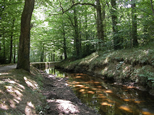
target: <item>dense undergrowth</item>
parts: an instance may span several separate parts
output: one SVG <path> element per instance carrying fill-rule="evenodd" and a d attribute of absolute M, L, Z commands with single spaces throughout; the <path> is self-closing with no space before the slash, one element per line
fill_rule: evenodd
<path fill-rule="evenodd" d="M 108 79 L 112 80 L 118 83 L 127 84 L 132 83 L 130 84 L 136 85 L 139 89 L 143 90 L 147 90 L 152 94 L 154 94 L 154 47 L 153 43 L 150 44 L 143 47 L 128 49 L 119 50 L 113 51 L 97 51 L 86 57 L 78 60 L 72 61 L 68 59 L 56 65 L 57 68 L 61 68 L 66 70 L 68 71 L 81 72 L 86 73 L 97 76 L 104 77 Z"/>

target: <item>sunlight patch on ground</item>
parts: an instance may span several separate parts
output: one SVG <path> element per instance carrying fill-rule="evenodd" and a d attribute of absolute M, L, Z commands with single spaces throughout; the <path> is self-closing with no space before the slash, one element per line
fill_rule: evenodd
<path fill-rule="evenodd" d="M 0 103 L 0 109 L 7 110 L 9 109 L 8 105 L 4 102 L 6 101 L 4 101 Z"/>
<path fill-rule="evenodd" d="M 96 55 L 90 59 L 84 62 L 89 63 L 90 63 L 90 62 L 95 59 L 100 55 Z"/>
<path fill-rule="evenodd" d="M 11 95 L 16 99 L 20 101 L 23 100 L 20 98 L 24 95 L 19 91 L 14 88 L 15 87 L 9 86 L 5 86 L 5 87 L 8 93 L 9 91 L 10 95 Z"/>
<path fill-rule="evenodd" d="M 56 105 L 59 111 L 61 111 L 66 114 L 72 113 L 71 114 L 75 113 L 79 113 L 79 111 L 78 107 L 71 102 L 72 101 L 58 99 L 56 100 L 47 100 L 48 103 L 58 103 Z M 56 109 L 56 108 L 55 107 L 55 109 Z"/>
<path fill-rule="evenodd" d="M 0 73 L 0 75 L 7 75 L 9 73 Z"/>
<path fill-rule="evenodd" d="M 102 70 L 102 74 L 104 74 L 108 71 L 108 67 L 106 67 Z"/>
<path fill-rule="evenodd" d="M 39 88 L 37 83 L 36 82 L 32 80 L 27 78 L 28 77 L 24 77 L 24 79 L 28 87 L 30 87 L 34 90 Z"/>
<path fill-rule="evenodd" d="M 31 103 L 33 102 L 27 102 L 27 104 L 25 108 L 25 114 L 27 115 L 31 115 L 35 114 L 35 108 L 33 104 Z"/>

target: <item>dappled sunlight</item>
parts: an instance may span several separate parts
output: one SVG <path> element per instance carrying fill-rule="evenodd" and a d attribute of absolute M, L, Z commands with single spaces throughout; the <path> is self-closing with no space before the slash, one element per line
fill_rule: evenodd
<path fill-rule="evenodd" d="M 5 86 L 8 93 L 9 91 L 10 95 L 11 95 L 16 99 L 20 101 L 21 101 L 21 97 L 23 96 L 22 92 L 21 94 L 20 91 L 16 90 L 14 87 L 10 86 Z"/>
<path fill-rule="evenodd" d="M 26 115 L 30 115 L 37 114 L 35 112 L 35 108 L 32 102 L 27 102 L 27 104 L 25 108 L 25 113 Z"/>
<path fill-rule="evenodd" d="M 7 110 L 9 109 L 9 106 L 4 102 L 6 101 L 4 101 L 0 103 L 0 109 Z"/>
<path fill-rule="evenodd" d="M 4 86 L 1 86 L 2 90 L 1 88 L 0 93 L 2 93 L 1 98 L 0 108 L 4 110 L 7 110 L 11 108 L 15 109 L 16 108 L 16 104 L 20 102 L 22 99 L 23 95 L 22 93 L 25 88 L 24 86 L 16 82 L 17 81 L 19 80 L 14 79 L 14 80 L 7 78 L 9 79 L 5 79 L 1 80 L 0 84 Z"/>
<path fill-rule="evenodd" d="M 71 101 L 59 99 L 55 99 L 57 100 L 47 100 L 47 102 L 52 104 L 53 106 L 54 104 L 54 108 L 50 108 L 53 109 L 58 109 L 58 111 L 60 111 L 62 113 L 67 114 L 71 114 L 69 113 L 73 114 L 78 113 L 80 112 L 78 106 L 72 103 Z"/>
<path fill-rule="evenodd" d="M 100 55 L 96 54 L 88 60 L 87 58 L 86 62 L 84 59 L 84 62 L 89 63 L 93 60 L 97 58 L 97 57 Z"/>
<path fill-rule="evenodd" d="M 125 74 L 130 68 L 130 66 L 127 66 L 122 70 L 123 74 Z"/>
<path fill-rule="evenodd" d="M 108 57 L 104 60 L 104 64 L 109 62 L 109 58 Z"/>
<path fill-rule="evenodd" d="M 108 67 L 106 66 L 102 71 L 103 76 L 108 70 Z"/>
<path fill-rule="evenodd" d="M 16 102 L 13 100 L 8 101 L 10 102 L 10 107 L 15 109 L 16 107 Z"/>
<path fill-rule="evenodd" d="M 30 87 L 34 90 L 39 88 L 37 83 L 33 80 L 29 79 L 26 77 L 24 77 L 24 79 L 28 87 Z"/>
<path fill-rule="evenodd" d="M 0 77 L 2 75 L 8 75 L 10 73 L 0 73 Z"/>

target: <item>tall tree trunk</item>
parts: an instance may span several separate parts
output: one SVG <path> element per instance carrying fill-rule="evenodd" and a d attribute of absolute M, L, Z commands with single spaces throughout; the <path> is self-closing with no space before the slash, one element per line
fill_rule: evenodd
<path fill-rule="evenodd" d="M 44 45 L 45 44 L 41 43 L 41 53 L 40 62 L 43 62 L 44 60 Z"/>
<path fill-rule="evenodd" d="M 132 35 L 133 43 L 133 47 L 134 47 L 138 46 L 137 35 L 137 17 L 135 13 L 136 13 L 136 3 L 132 0 L 133 3 L 131 4 L 132 12 Z"/>
<path fill-rule="evenodd" d="M 13 41 L 13 31 L 15 19 L 13 19 L 12 29 L 11 33 L 10 44 L 10 52 L 9 63 L 13 62 L 12 61 L 12 53 Z"/>
<path fill-rule="evenodd" d="M 122 45 L 121 40 L 122 42 L 121 37 L 118 36 L 118 32 L 117 21 L 117 13 L 116 9 L 117 11 L 116 0 L 111 0 L 112 10 L 111 9 L 112 23 L 113 35 L 114 49 L 116 50 L 121 49 L 121 43 Z"/>
<path fill-rule="evenodd" d="M 88 21 L 87 10 L 86 8 L 85 15 L 85 31 L 86 29 L 85 35 L 87 42 L 88 40 Z M 86 48 L 84 49 L 85 51 L 84 50 L 85 55 L 88 55 L 90 51 L 89 52 L 90 48 L 88 47 L 90 47 L 89 43 L 86 43 Z"/>
<path fill-rule="evenodd" d="M 67 48 L 66 43 L 65 30 L 64 22 L 62 20 L 62 24 L 63 34 L 63 45 L 64 55 L 64 59 L 67 59 Z"/>
<path fill-rule="evenodd" d="M 34 7 L 35 0 L 25 0 L 25 3 L 24 8 L 22 13 L 21 22 L 21 30 L 19 42 L 19 46 L 18 57 L 17 69 L 23 69 L 27 71 L 30 71 L 30 61 L 29 57 L 30 51 L 30 26 L 31 18 Z"/>
<path fill-rule="evenodd" d="M 16 59 L 16 44 L 14 39 L 14 50 L 13 63 L 17 62 L 15 61 Z"/>
<path fill-rule="evenodd" d="M 99 44 L 97 45 L 99 45 L 99 49 L 101 49 L 103 45 L 104 41 L 104 33 L 102 20 L 102 16 L 101 7 L 100 0 L 96 0 L 96 4 L 97 16 L 97 20 L 96 18 L 97 22 L 96 20 L 97 24 L 97 36 L 99 40 Z"/>
<path fill-rule="evenodd" d="M 2 35 L 3 45 L 3 55 L 2 60 L 3 62 L 1 63 L 6 63 L 6 48 L 5 44 L 6 46 L 5 41 L 6 41 L 4 35 L 4 26 L 3 29 Z"/>
<path fill-rule="evenodd" d="M 78 23 L 77 14 L 76 8 L 74 6 L 74 37 L 75 41 L 74 39 L 75 49 L 75 55 L 78 57 L 80 57 L 80 48 L 81 50 L 80 46 L 79 33 Z"/>

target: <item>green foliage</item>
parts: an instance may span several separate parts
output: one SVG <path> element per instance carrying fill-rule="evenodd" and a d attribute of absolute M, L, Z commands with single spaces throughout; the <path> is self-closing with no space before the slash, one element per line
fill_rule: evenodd
<path fill-rule="evenodd" d="M 96 23 L 97 15 L 96 9 L 91 4 L 95 5 L 97 1 L 93 0 L 90 1 L 86 0 L 81 1 L 75 0 L 74 3 L 75 4 L 80 2 L 80 4 L 72 6 L 74 4 L 70 1 L 64 1 L 60 0 L 56 1 L 47 0 L 39 1 L 41 0 L 35 2 L 35 9 L 33 13 L 32 21 L 31 38 L 31 52 L 30 57 L 31 61 L 58 61 L 64 58 L 65 53 L 67 54 L 68 58 L 72 57 L 79 58 L 84 57 L 99 49 L 99 46 L 104 51 L 108 50 L 112 50 L 114 47 L 114 37 L 118 39 L 117 45 L 121 45 L 121 48 L 132 48 L 133 44 L 132 37 L 132 10 L 131 5 L 135 2 L 129 1 L 116 1 L 116 8 L 112 8 L 111 2 L 107 0 L 105 1 L 100 1 L 101 8 L 104 13 L 102 17 L 103 26 L 104 30 L 104 42 L 97 38 L 97 27 Z M 18 40 L 20 36 L 20 20 L 23 7 L 23 0 L 17 1 L 16 0 L 6 1 L 2 0 L 0 3 L 0 63 L 4 62 L 5 64 L 8 60 L 10 55 L 10 39 L 13 34 L 13 57 L 15 57 L 15 61 L 17 61 L 17 56 Z M 135 10 L 137 12 L 133 15 L 137 15 L 137 30 L 139 46 L 150 43 L 154 38 L 154 31 L 153 33 L 154 25 L 154 18 L 152 14 L 151 5 L 150 1 L 146 0 L 142 1 L 137 1 Z M 77 20 L 79 41 L 80 45 L 80 55 L 75 55 L 76 48 L 75 47 L 75 21 L 74 19 L 75 15 L 73 9 L 76 8 L 76 14 Z M 117 17 L 117 21 L 116 28 L 112 23 L 112 16 L 113 12 L 110 11 L 113 11 Z M 112 29 L 114 26 L 117 30 L 115 34 Z M 13 23 L 13 20 L 15 20 L 14 27 L 12 27 Z M 66 41 L 64 46 L 64 37 Z M 87 5 L 83 3 L 90 3 Z M 98 44 L 102 42 L 101 46 Z"/>

